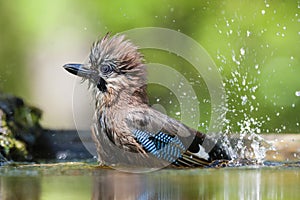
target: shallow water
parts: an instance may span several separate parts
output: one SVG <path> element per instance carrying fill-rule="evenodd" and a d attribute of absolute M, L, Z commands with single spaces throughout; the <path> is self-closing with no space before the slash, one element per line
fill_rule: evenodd
<path fill-rule="evenodd" d="M 76 162 L 71 163 L 32 165 L 4 166 L 0 170 L 0 199 L 16 199 L 25 200 L 41 199 L 45 200 L 52 199 L 74 200 L 78 199 L 273 199 L 300 199 L 299 187 L 300 179 L 300 170 L 299 163 L 290 164 L 276 163 L 265 163 L 270 166 L 229 167 L 217 169 L 213 168 L 201 169 L 165 169 L 153 172 L 137 174 L 126 173 L 111 169 L 97 167 L 95 163 L 89 164 Z"/>
<path fill-rule="evenodd" d="M 300 135 L 272 135 L 264 136 L 267 140 L 271 142 L 274 148 L 266 152 L 265 161 L 259 165 L 255 165 L 243 162 L 230 162 L 230 167 L 220 168 L 176 169 L 162 169 L 157 171 L 145 173 L 127 173 L 112 169 L 99 167 L 94 159 L 82 160 L 75 162 L 68 162 L 68 159 L 54 160 L 38 160 L 43 164 L 25 163 L 13 163 L 0 167 L 0 200 L 40 200 L 56 200 L 109 199 L 139 199 L 143 200 L 152 199 L 243 199 L 300 199 L 299 187 L 300 179 L 300 163 L 299 161 L 300 155 L 299 151 Z"/>

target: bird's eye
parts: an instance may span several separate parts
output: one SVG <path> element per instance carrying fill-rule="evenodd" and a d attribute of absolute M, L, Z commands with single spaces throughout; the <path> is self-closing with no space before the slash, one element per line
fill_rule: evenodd
<path fill-rule="evenodd" d="M 113 71 L 113 67 L 109 65 L 103 65 L 101 68 L 101 72 L 105 75 L 106 75 L 112 72 Z"/>

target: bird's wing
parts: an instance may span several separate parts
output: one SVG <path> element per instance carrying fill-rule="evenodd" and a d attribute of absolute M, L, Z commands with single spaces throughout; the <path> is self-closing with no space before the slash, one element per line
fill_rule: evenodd
<path fill-rule="evenodd" d="M 200 167 L 207 166 L 211 163 L 208 160 L 201 157 L 201 153 L 208 155 L 204 152 L 199 152 L 195 154 L 188 150 L 187 149 L 179 138 L 180 137 L 176 136 L 169 135 L 163 132 L 153 133 L 145 131 L 137 130 L 133 130 L 133 134 L 138 142 L 142 145 L 147 152 L 151 154 L 158 159 L 162 159 L 176 166 L 189 167 Z"/>
<path fill-rule="evenodd" d="M 132 132 L 137 141 L 142 145 L 145 150 L 153 155 L 157 158 L 166 160 L 167 161 L 172 163 L 178 159 L 186 150 L 183 144 L 179 139 L 177 136 L 172 136 L 164 133 L 160 131 L 161 132 L 155 133 L 149 132 L 136 129 Z"/>
<path fill-rule="evenodd" d="M 195 167 L 196 166 L 208 166 L 211 160 L 209 153 L 205 151 L 205 148 L 201 145 L 205 137 L 205 135 L 198 132 L 159 112 L 151 109 L 136 109 L 128 114 L 126 117 L 126 123 L 131 132 L 136 140 L 145 150 L 148 153 L 159 159 L 162 159 L 179 166 Z"/>

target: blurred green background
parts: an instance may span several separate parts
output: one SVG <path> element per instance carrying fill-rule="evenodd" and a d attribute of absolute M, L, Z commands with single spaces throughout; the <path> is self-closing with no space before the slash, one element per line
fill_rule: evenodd
<path fill-rule="evenodd" d="M 270 132 L 296 133 L 300 132 L 300 65 L 299 57 L 300 47 L 300 2 L 296 0 L 284 1 L 234 0 L 208 1 L 177 1 L 171 0 L 157 1 L 123 1 L 119 0 L 111 1 L 94 1 L 62 0 L 44 1 L 24 0 L 10 1 L 0 0 L 0 91 L 14 94 L 22 97 L 29 103 L 40 107 L 44 112 L 43 125 L 54 128 L 70 128 L 74 127 L 72 112 L 73 77 L 66 73 L 61 66 L 69 62 L 82 62 L 86 59 L 92 42 L 107 32 L 118 33 L 129 29 L 141 27 L 162 27 L 179 31 L 194 39 L 205 48 L 216 64 L 222 76 L 226 90 L 228 107 L 224 129 L 233 132 L 240 132 L 248 129 L 263 133 Z M 160 63 L 170 66 L 182 73 L 189 80 L 199 79 L 193 85 L 198 97 L 201 115 L 198 130 L 206 130 L 209 123 L 210 113 L 209 94 L 204 81 L 193 71 L 193 67 L 183 59 L 167 52 L 151 50 L 143 50 L 147 62 Z M 167 88 L 160 87 L 156 85 L 149 85 L 149 91 L 152 105 L 158 98 L 168 114 L 178 118 L 179 103 Z"/>

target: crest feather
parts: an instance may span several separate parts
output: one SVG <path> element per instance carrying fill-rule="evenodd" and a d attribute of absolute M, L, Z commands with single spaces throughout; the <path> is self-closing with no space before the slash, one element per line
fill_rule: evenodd
<path fill-rule="evenodd" d="M 143 63 L 143 59 L 142 55 L 138 51 L 138 47 L 133 44 L 133 43 L 126 39 L 124 35 L 117 35 L 111 36 L 108 32 L 102 39 L 94 43 L 91 50 L 90 59 L 91 63 L 98 67 L 101 63 L 108 62 L 112 62 L 116 63 L 120 71 L 124 71 L 131 70 Z"/>

